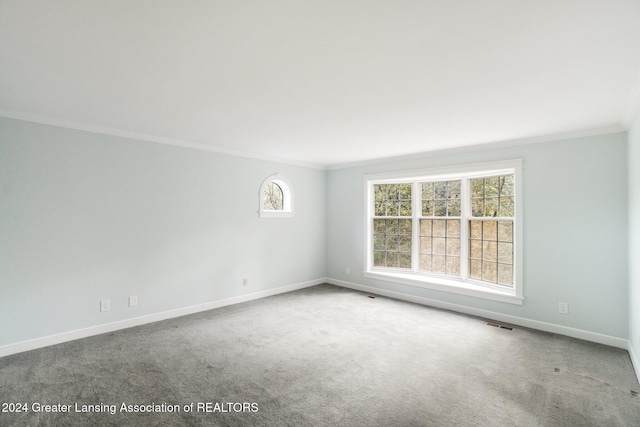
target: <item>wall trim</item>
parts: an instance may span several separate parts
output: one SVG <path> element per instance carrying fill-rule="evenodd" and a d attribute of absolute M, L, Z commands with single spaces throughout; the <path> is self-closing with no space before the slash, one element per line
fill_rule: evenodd
<path fill-rule="evenodd" d="M 340 164 L 330 165 L 325 168 L 330 171 L 349 168 L 369 166 L 411 160 L 444 156 L 512 147 L 558 141 L 562 141 L 579 138 L 593 137 L 603 135 L 621 133 L 625 132 L 629 129 L 623 125 L 614 125 L 612 126 L 568 132 L 496 141 L 479 142 L 475 144 L 465 145 L 459 147 L 438 149 L 424 152 L 395 156 L 386 157 Z"/>
<path fill-rule="evenodd" d="M 13 119 L 47 125 L 124 138 L 173 146 L 235 156 L 291 165 L 315 169 L 325 170 L 327 168 L 321 165 L 302 162 L 270 156 L 268 155 L 221 147 L 209 144 L 164 137 L 104 126 L 47 116 L 0 108 L 0 117 Z"/>
<path fill-rule="evenodd" d="M 631 341 L 629 341 L 627 349 L 628 350 L 632 365 L 639 383 L 640 383 L 640 359 L 637 358 L 637 354 L 634 349 Z"/>
<path fill-rule="evenodd" d="M 640 114 L 640 69 L 636 75 L 636 79 L 632 88 L 631 93 L 629 97 L 628 104 L 623 116 L 622 123 L 625 128 L 630 129 L 633 124 L 633 122 L 637 115 Z"/>
<path fill-rule="evenodd" d="M 338 286 L 384 296 L 391 298 L 412 302 L 423 305 L 444 309 L 488 319 L 525 327 L 538 330 L 571 337 L 628 350 L 630 346 L 627 339 L 620 338 L 583 330 L 568 327 L 490 311 L 470 307 L 412 295 L 354 283 L 328 278 L 327 283 Z M 634 365 L 639 368 L 640 365 Z"/>
<path fill-rule="evenodd" d="M 6 356 L 62 343 L 79 339 L 147 324 L 188 315 L 263 298 L 322 284 L 327 282 L 326 277 L 299 283 L 253 293 L 204 303 L 176 309 L 128 319 L 103 324 L 47 336 L 6 345 L 0 347 L 0 357 Z"/>

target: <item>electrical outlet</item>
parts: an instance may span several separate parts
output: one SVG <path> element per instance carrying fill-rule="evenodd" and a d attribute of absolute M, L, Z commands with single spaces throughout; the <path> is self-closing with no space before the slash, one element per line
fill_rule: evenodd
<path fill-rule="evenodd" d="M 100 303 L 100 311 L 102 312 L 109 311 L 110 309 L 110 300 L 106 299 L 108 300 L 101 300 Z"/>
<path fill-rule="evenodd" d="M 560 314 L 568 314 L 569 312 L 569 307 L 568 303 L 559 303 L 558 308 Z"/>
<path fill-rule="evenodd" d="M 351 270 L 350 269 L 348 266 L 345 270 L 346 275 L 350 275 Z"/>
<path fill-rule="evenodd" d="M 138 303 L 137 296 L 133 295 L 131 296 L 129 296 L 129 307 L 133 307 L 138 305 Z"/>
<path fill-rule="evenodd" d="M 243 286 L 247 286 L 248 284 L 248 280 L 247 278 L 243 278 Z"/>

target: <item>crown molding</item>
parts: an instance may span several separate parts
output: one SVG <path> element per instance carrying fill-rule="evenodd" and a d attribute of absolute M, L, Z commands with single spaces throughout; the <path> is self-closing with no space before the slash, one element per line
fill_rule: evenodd
<path fill-rule="evenodd" d="M 630 129 L 633 123 L 635 118 L 640 114 L 640 69 L 637 74 L 634 86 L 632 88 L 631 94 L 629 98 L 628 104 L 623 117 L 623 125 L 626 129 Z"/>
<path fill-rule="evenodd" d="M 625 119 L 622 125 L 562 133 L 476 144 L 396 156 L 379 158 L 354 162 L 329 165 L 325 165 L 303 162 L 271 156 L 263 154 L 237 150 L 179 139 L 162 137 L 143 133 L 80 122 L 65 119 L 8 109 L 0 108 L 0 117 L 4 117 L 19 120 L 106 135 L 191 149 L 296 166 L 321 170 L 335 170 L 366 166 L 413 159 L 434 157 L 493 149 L 586 137 L 623 132 L 627 131 L 640 109 L 640 72 L 637 81 L 637 87 L 630 102 Z"/>
<path fill-rule="evenodd" d="M 254 159 L 315 169 L 326 170 L 326 167 L 322 165 L 297 161 L 256 153 L 238 150 L 173 138 L 169 138 L 132 131 L 86 123 L 48 116 L 7 109 L 0 108 L 0 117 L 2 117 L 71 129 L 112 136 L 167 145 L 234 156 Z"/>
<path fill-rule="evenodd" d="M 476 144 L 403 155 L 399 156 L 387 157 L 342 164 L 332 165 L 327 166 L 327 170 L 334 170 L 375 165 L 399 161 L 411 160 L 480 151 L 541 143 L 610 134 L 625 132 L 628 128 L 618 125 L 613 126 L 570 132 L 553 134 L 517 139 L 504 140 L 495 142 L 482 143 Z"/>

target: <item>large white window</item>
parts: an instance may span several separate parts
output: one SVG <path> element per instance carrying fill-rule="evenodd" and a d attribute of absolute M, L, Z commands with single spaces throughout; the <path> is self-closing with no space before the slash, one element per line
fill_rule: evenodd
<path fill-rule="evenodd" d="M 365 276 L 378 279 L 517 304 L 522 304 L 522 239 L 521 178 L 522 160 L 509 161 L 397 173 L 365 176 L 367 236 Z"/>

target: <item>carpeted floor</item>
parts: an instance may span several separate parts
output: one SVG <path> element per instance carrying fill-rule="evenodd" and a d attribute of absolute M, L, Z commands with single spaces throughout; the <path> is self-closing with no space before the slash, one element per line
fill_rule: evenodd
<path fill-rule="evenodd" d="M 556 335 L 519 328 L 511 330 L 486 325 L 484 320 L 381 297 L 371 298 L 361 293 L 324 284 L 303 290 L 19 354 L 0 359 L 0 411 L 0 426 L 143 426 L 605 426 L 640 426 L 640 390 L 627 351 Z"/>

